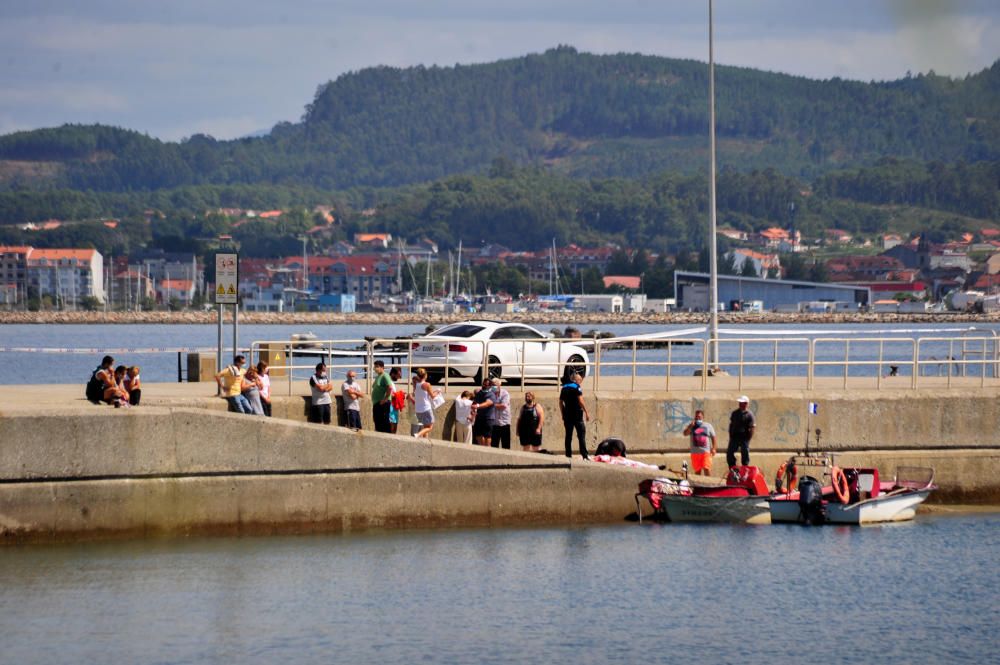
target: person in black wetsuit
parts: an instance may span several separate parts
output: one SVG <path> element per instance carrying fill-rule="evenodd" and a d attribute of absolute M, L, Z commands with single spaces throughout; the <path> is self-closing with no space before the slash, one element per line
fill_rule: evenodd
<path fill-rule="evenodd" d="M 574 430 L 576 431 L 581 455 L 584 459 L 589 459 L 586 447 L 586 426 L 585 422 L 590 420 L 589 412 L 587 408 L 579 385 L 583 377 L 578 373 L 572 375 L 562 388 L 559 397 L 560 410 L 565 429 L 565 437 L 564 444 L 566 457 L 572 457 L 572 435 Z"/>

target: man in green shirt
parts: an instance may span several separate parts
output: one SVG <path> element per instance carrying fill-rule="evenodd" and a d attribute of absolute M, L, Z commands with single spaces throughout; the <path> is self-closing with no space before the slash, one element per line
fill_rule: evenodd
<path fill-rule="evenodd" d="M 371 391 L 371 397 L 373 405 L 373 418 L 376 431 L 388 433 L 391 431 L 389 417 L 391 395 L 394 390 L 393 383 L 385 372 L 383 360 L 374 360 L 374 367 L 375 377 Z"/>

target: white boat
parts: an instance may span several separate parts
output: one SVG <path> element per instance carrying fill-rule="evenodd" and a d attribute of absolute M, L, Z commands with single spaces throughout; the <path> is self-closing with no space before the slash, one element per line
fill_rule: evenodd
<path fill-rule="evenodd" d="M 664 510 L 670 522 L 705 522 L 767 524 L 772 523 L 767 497 L 720 497 L 691 495 L 686 497 L 680 496 L 671 497 L 664 502 Z"/>
<path fill-rule="evenodd" d="M 317 335 L 311 332 L 306 332 L 304 333 L 293 333 L 291 336 L 291 345 L 293 349 L 310 349 L 321 348 L 322 344 L 318 340 Z"/>
<path fill-rule="evenodd" d="M 894 481 L 880 482 L 878 469 L 872 468 L 848 467 L 840 469 L 830 463 L 826 474 L 831 476 L 832 484 L 824 486 L 814 478 L 804 477 L 799 484 L 799 491 L 773 495 L 769 500 L 770 518 L 773 523 L 850 524 L 868 524 L 911 520 L 915 517 L 916 509 L 936 487 L 933 483 L 934 469 L 919 467 L 899 467 Z"/>

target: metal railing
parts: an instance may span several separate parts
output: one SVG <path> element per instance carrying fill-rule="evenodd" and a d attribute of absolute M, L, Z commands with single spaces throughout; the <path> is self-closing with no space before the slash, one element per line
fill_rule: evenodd
<path fill-rule="evenodd" d="M 351 368 L 371 378 L 375 360 L 382 359 L 388 369 L 397 366 L 407 379 L 419 366 L 425 368 L 434 382 L 443 383 L 446 391 L 455 382 L 481 381 L 482 377 L 498 375 L 509 385 L 519 385 L 523 391 L 527 382 L 554 383 L 570 370 L 581 370 L 595 391 L 614 378 L 614 389 L 625 389 L 624 379 L 630 391 L 683 389 L 706 390 L 724 385 L 713 377 L 726 378 L 725 386 L 740 390 L 745 387 L 776 389 L 794 384 L 813 390 L 819 380 L 844 387 L 866 385 L 874 388 L 915 389 L 925 385 L 950 388 L 955 384 L 985 386 L 988 381 L 1000 380 L 1000 339 L 994 331 L 978 331 L 979 336 L 939 337 L 821 337 L 720 338 L 718 367 L 709 365 L 708 341 L 702 338 L 637 339 L 453 340 L 399 339 L 381 338 L 314 340 L 308 342 L 256 341 L 250 347 L 251 359 L 268 358 L 272 371 L 272 384 L 283 375 L 290 395 L 294 380 L 307 380 L 317 362 L 324 361 L 333 377 Z M 283 362 L 273 362 L 281 353 Z"/>

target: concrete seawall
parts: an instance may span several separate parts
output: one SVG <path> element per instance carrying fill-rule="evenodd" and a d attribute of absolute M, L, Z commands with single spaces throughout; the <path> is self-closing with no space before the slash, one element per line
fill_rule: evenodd
<path fill-rule="evenodd" d="M 823 448 L 834 451 L 871 450 L 1000 449 L 1000 387 L 970 387 L 964 388 L 878 391 L 845 389 L 742 391 L 751 394 L 751 409 L 757 416 L 757 430 L 752 447 L 759 452 L 793 452 L 803 447 L 808 429 L 813 446 L 817 427 L 822 431 L 820 439 Z M 673 390 L 629 393 L 620 391 L 584 392 L 592 419 L 588 424 L 588 444 L 591 449 L 602 439 L 613 435 L 624 439 L 632 453 L 653 454 L 687 451 L 687 441 L 682 432 L 696 409 L 702 409 L 719 434 L 720 446 L 725 447 L 729 414 L 736 406 L 737 390 L 701 392 Z M 531 387 L 546 413 L 545 446 L 554 452 L 561 452 L 564 429 L 559 417 L 557 390 L 551 387 Z M 273 396 L 273 415 L 278 418 L 306 423 L 308 415 L 308 395 Z M 225 400 L 189 392 L 151 399 L 158 405 L 226 410 Z M 432 438 L 443 440 L 451 439 L 455 428 L 453 399 L 465 386 L 451 386 L 446 404 L 437 410 Z M 363 399 L 361 413 L 364 429 L 373 429 L 370 400 Z M 416 422 L 411 406 L 400 415 L 400 433 L 409 433 L 410 422 Z M 511 388 L 513 422 L 524 398 L 520 392 Z M 346 422 L 338 396 L 334 414 L 334 424 Z M 806 412 L 809 401 L 819 403 L 819 413 L 811 416 Z"/>
<path fill-rule="evenodd" d="M 0 421 L 0 542 L 48 541 L 164 534 L 341 531 L 376 528 L 560 523 L 565 524 L 620 520 L 634 509 L 633 496 L 637 483 L 649 474 L 544 455 L 505 452 L 269 419 L 256 419 L 199 409 L 153 407 L 120 412 L 79 408 L 56 417 L 7 412 Z"/>
<path fill-rule="evenodd" d="M 265 419 L 225 413 L 225 404 L 203 384 L 147 384 L 142 408 L 119 410 L 84 403 L 78 386 L 17 386 L 0 390 L 0 542 L 197 533 L 259 533 L 482 525 L 567 524 L 621 520 L 635 509 L 633 497 L 640 479 L 663 473 L 640 472 L 548 455 L 502 451 L 372 432 L 370 402 L 363 405 L 364 432 L 306 423 L 306 399 L 302 394 L 274 397 L 274 418 Z M 969 387 L 940 390 L 896 390 L 748 391 L 759 422 L 751 457 L 770 480 L 781 461 L 804 446 L 806 429 L 822 428 L 821 448 L 838 454 L 839 463 L 877 466 L 889 477 L 899 465 L 934 466 L 939 489 L 931 501 L 1000 504 L 1000 388 Z M 601 392 L 585 394 L 594 420 L 588 426 L 588 448 L 609 435 L 625 439 L 632 457 L 678 469 L 688 454 L 682 431 L 695 408 L 702 408 L 718 430 L 720 452 L 726 447 L 725 426 L 738 392 L 720 390 L 707 392 Z M 561 453 L 563 432 L 553 387 L 535 389 L 548 413 L 544 447 Z M 439 409 L 433 436 L 446 439 L 454 426 L 451 403 Z M 809 417 L 804 409 L 808 401 L 820 402 L 819 414 Z M 714 476 L 721 476 L 726 462 L 718 456 Z M 400 432 L 408 432 L 409 414 L 404 412 Z M 516 408 L 522 397 L 516 390 L 511 397 Z"/>

